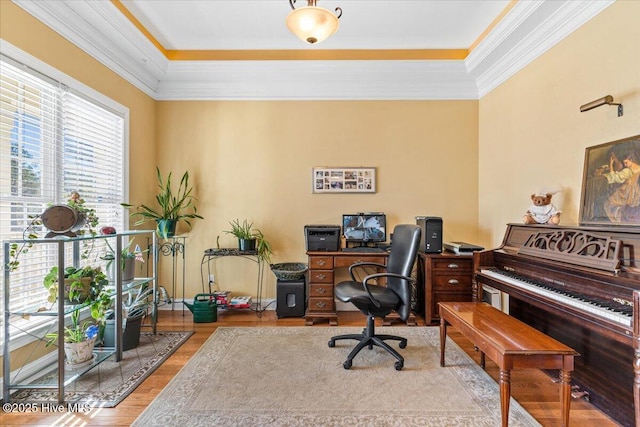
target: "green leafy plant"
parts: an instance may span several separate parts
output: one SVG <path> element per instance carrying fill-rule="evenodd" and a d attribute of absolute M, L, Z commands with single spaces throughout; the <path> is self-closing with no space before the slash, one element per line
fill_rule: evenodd
<path fill-rule="evenodd" d="M 76 309 L 71 316 L 71 326 L 65 326 L 63 339 L 65 343 L 79 343 L 96 337 L 100 329 L 90 321 L 85 321 L 81 325 L 79 321 L 80 311 Z M 57 332 L 53 332 L 46 334 L 47 341 L 46 345 L 47 347 L 57 342 L 58 338 Z"/>
<path fill-rule="evenodd" d="M 130 217 L 140 217 L 135 223 L 136 226 L 141 225 L 148 221 L 155 221 L 164 219 L 168 220 L 183 221 L 191 228 L 191 224 L 190 220 L 198 218 L 203 219 L 201 215 L 197 214 L 197 208 L 194 202 L 198 200 L 192 195 L 193 189 L 189 184 L 189 175 L 186 170 L 183 174 L 176 193 L 172 187 L 172 173 L 170 172 L 165 180 L 162 176 L 160 169 L 156 167 L 158 186 L 160 190 L 156 196 L 156 200 L 159 208 L 155 208 L 144 204 L 136 205 L 125 203 L 120 204 L 127 209 L 135 209 L 135 211 L 130 213 Z"/>
<path fill-rule="evenodd" d="M 8 271 L 16 271 L 20 264 L 19 256 L 28 252 L 33 247 L 33 243 L 32 241 L 38 238 L 37 230 L 36 227 L 41 226 L 42 222 L 39 215 L 29 217 L 31 221 L 23 231 L 22 239 L 25 241 L 21 243 L 11 243 L 9 247 L 9 253 L 10 259 L 7 265 Z"/>
<path fill-rule="evenodd" d="M 19 256 L 28 252 L 34 246 L 32 241 L 39 238 L 38 232 L 40 227 L 43 225 L 41 215 L 33 215 L 29 217 L 31 221 L 23 231 L 22 239 L 26 242 L 20 243 L 11 243 L 9 250 L 10 260 L 7 266 L 10 271 L 15 271 L 19 266 Z M 83 225 L 81 229 L 77 231 L 78 236 L 88 233 L 92 236 L 97 235 L 96 227 L 99 223 L 99 219 L 94 208 L 86 206 L 85 201 L 78 192 L 71 192 L 69 196 L 66 205 L 77 211 L 83 220 Z M 82 259 L 87 259 L 93 246 L 93 242 L 84 241 L 81 256 Z M 49 202 L 49 206 L 54 205 Z"/>
<path fill-rule="evenodd" d="M 271 262 L 271 254 L 273 253 L 271 244 L 264 237 L 263 233 L 258 229 L 257 238 L 256 249 L 260 260 L 268 264 Z"/>
<path fill-rule="evenodd" d="M 88 266 L 82 268 L 70 267 L 65 268 L 65 279 L 72 279 L 67 296 L 71 302 L 88 304 L 91 316 L 99 324 L 105 324 L 108 311 L 112 303 L 112 298 L 106 287 L 108 283 L 106 276 L 99 267 L 95 268 Z M 99 331 L 99 327 L 89 320 L 79 324 L 80 309 L 75 309 L 71 315 L 71 326 L 64 326 L 64 343 L 78 343 L 95 337 Z M 49 291 L 48 301 L 54 303 L 58 295 L 58 267 L 54 265 L 42 281 L 44 285 Z M 57 331 L 46 335 L 48 339 L 47 346 L 56 342 L 58 337 Z M 83 280 L 89 280 L 89 292 L 86 299 L 82 300 L 84 289 Z"/>
<path fill-rule="evenodd" d="M 243 239 L 247 240 L 256 239 L 259 232 L 259 230 L 253 228 L 253 223 L 250 223 L 245 219 L 241 224 L 238 219 L 228 222 L 231 226 L 231 230 L 227 230 L 223 232 L 234 235 L 237 239 Z"/>
<path fill-rule="evenodd" d="M 84 219 L 84 227 L 77 231 L 77 235 L 84 235 L 87 231 L 92 237 L 97 235 L 96 227 L 99 225 L 99 219 L 94 208 L 91 208 L 85 205 L 85 201 L 78 192 L 71 192 L 67 202 L 68 206 L 76 210 Z"/>
<path fill-rule="evenodd" d="M 89 281 L 89 292 L 86 298 L 93 302 L 104 289 L 108 283 L 107 277 L 102 271 L 100 267 L 94 268 L 90 266 L 79 268 L 71 266 L 65 268 L 64 275 L 64 279 L 73 279 L 69 285 L 68 298 L 71 302 L 81 303 L 82 294 L 85 288 L 83 281 Z M 49 291 L 48 301 L 52 303 L 56 301 L 58 294 L 58 275 L 59 271 L 57 266 L 53 266 L 44 278 L 43 283 L 44 287 Z"/>
<path fill-rule="evenodd" d="M 126 246 L 122 248 L 121 253 L 122 266 L 122 270 L 126 269 L 125 268 L 125 261 L 129 259 L 135 259 L 143 262 L 142 254 L 148 251 L 148 249 L 143 251 L 138 248 L 137 246 L 135 251 L 131 251 L 131 246 L 134 240 L 135 239 L 130 239 Z M 115 254 L 116 252 L 107 239 L 105 241 L 107 248 L 105 253 L 99 258 L 107 261 L 106 268 L 109 269 L 115 260 Z"/>
<path fill-rule="evenodd" d="M 248 222 L 246 219 L 241 223 L 238 218 L 229 222 L 231 226 L 231 230 L 226 230 L 224 232 L 232 235 L 239 239 L 252 240 L 256 240 L 256 249 L 258 257 L 261 261 L 269 263 L 271 254 L 273 253 L 271 244 L 265 237 L 263 233 L 260 229 L 253 227 L 253 223 Z"/>
<path fill-rule="evenodd" d="M 123 327 L 126 327 L 126 323 L 127 319 L 137 316 L 142 312 L 146 312 L 146 311 L 152 302 L 153 289 L 149 288 L 146 284 L 139 289 L 132 289 L 128 291 L 123 295 L 122 304 L 122 311 Z M 109 310 L 106 316 L 106 319 L 112 319 L 116 316 L 114 310 Z"/>

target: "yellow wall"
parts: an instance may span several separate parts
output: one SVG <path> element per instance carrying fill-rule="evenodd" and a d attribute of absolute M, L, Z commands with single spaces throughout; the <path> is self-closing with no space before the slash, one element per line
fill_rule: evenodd
<path fill-rule="evenodd" d="M 337 102 L 295 102 L 291 101 L 235 102 L 158 102 L 157 112 L 158 159 L 161 169 L 180 174 L 187 168 L 195 179 L 199 211 L 206 219 L 195 221 L 188 242 L 187 297 L 201 289 L 199 270 L 203 249 L 215 246 L 219 235 L 221 247 L 237 247 L 237 241 L 223 230 L 229 230 L 229 220 L 246 218 L 263 231 L 274 248 L 273 262 L 306 261 L 303 227 L 307 224 L 340 224 L 342 214 L 363 211 L 386 212 L 389 230 L 397 223 L 414 223 L 417 215 L 443 216 L 445 238 L 475 240 L 477 217 L 477 101 Z M 373 194 L 312 194 L 312 170 L 314 166 L 364 166 L 377 168 L 377 192 Z M 256 268 L 246 261 L 225 258 L 216 262 L 218 283 L 222 289 L 256 296 Z M 275 277 L 267 270 L 264 297 L 275 297 Z"/>
<path fill-rule="evenodd" d="M 530 193 L 556 185 L 564 188 L 553 201 L 563 211 L 562 224 L 577 223 L 584 148 L 640 133 L 640 1 L 618 1 L 479 101 L 441 101 L 177 102 L 156 102 L 11 3 L 2 0 L 0 37 L 130 108 L 131 114 L 130 143 L 130 203 L 152 203 L 155 192 L 155 164 L 177 176 L 188 169 L 194 181 L 199 209 L 205 218 L 188 231 L 186 296 L 190 297 L 201 289 L 200 270 L 202 250 L 214 246 L 218 235 L 223 247 L 236 244 L 231 236 L 223 233 L 231 219 L 252 219 L 274 245 L 274 262 L 305 260 L 303 226 L 312 223 L 338 223 L 343 212 L 366 210 L 386 211 L 390 227 L 401 222 L 413 222 L 416 215 L 443 216 L 445 240 L 468 240 L 489 247 L 498 246 L 507 222 L 519 222 L 528 206 Z M 378 173 L 377 194 L 311 194 L 311 168 L 315 166 L 376 166 Z M 255 268 L 239 260 L 219 260 L 216 273 L 222 288 L 255 295 Z M 625 115 L 618 119 L 615 107 L 606 106 L 581 114 L 578 106 L 609 93 L 625 105 Z M 275 278 L 268 272 L 264 297 L 275 297 Z M 168 286 L 166 271 L 161 283 Z"/>
<path fill-rule="evenodd" d="M 554 196 L 554 203 L 562 212 L 561 225 L 578 224 L 578 217 L 585 148 L 635 135 L 640 134 L 640 13 L 640 1 L 617 1 L 553 48 L 480 100 L 479 117 L 479 240 L 489 247 L 499 246 L 508 222 L 520 222 L 530 203 L 530 194 L 555 185 L 563 190 Z M 616 106 L 605 106 L 583 113 L 579 112 L 579 106 L 609 94 L 624 105 L 624 117 L 617 117 Z"/>
<path fill-rule="evenodd" d="M 475 241 L 477 232 L 477 181 L 478 101 L 336 102 L 156 102 L 12 3 L 3 1 L 0 37 L 122 104 L 130 109 L 130 203 L 152 203 L 156 189 L 155 164 L 178 177 L 188 169 L 195 185 L 199 211 L 206 219 L 195 221 L 193 230 L 178 229 L 188 236 L 187 247 L 186 296 L 191 297 L 201 289 L 200 270 L 203 249 L 215 246 L 218 235 L 222 246 L 235 246 L 235 240 L 223 231 L 229 229 L 229 220 L 247 218 L 264 232 L 275 248 L 274 262 L 305 261 L 304 224 L 339 224 L 343 213 L 362 211 L 382 211 L 388 214 L 388 229 L 401 222 L 415 222 L 415 215 L 431 215 L 444 217 L 444 238 Z M 378 168 L 378 191 L 374 194 L 311 194 L 311 171 L 313 166 L 366 166 Z M 242 260 L 226 259 L 218 262 L 214 271 L 222 288 L 256 296 L 256 267 Z M 275 278 L 267 269 L 264 297 L 275 298 Z M 160 284 L 170 288 L 169 262 L 163 263 Z"/>

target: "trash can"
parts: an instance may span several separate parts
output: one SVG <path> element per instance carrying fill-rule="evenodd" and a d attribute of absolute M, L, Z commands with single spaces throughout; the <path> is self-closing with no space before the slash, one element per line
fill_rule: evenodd
<path fill-rule="evenodd" d="M 285 317 L 304 317 L 306 307 L 305 292 L 306 282 L 303 276 L 302 279 L 286 281 L 282 280 L 277 280 L 277 289 L 276 312 L 278 318 Z"/>

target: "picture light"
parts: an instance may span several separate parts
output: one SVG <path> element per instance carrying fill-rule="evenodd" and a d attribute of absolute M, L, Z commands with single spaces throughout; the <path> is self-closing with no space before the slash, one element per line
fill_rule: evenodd
<path fill-rule="evenodd" d="M 623 114 L 623 108 L 622 104 L 613 102 L 613 98 L 610 94 L 606 96 L 590 102 L 581 106 L 580 109 L 581 112 L 589 111 L 590 110 L 603 105 L 618 105 L 618 117 L 621 117 Z"/>

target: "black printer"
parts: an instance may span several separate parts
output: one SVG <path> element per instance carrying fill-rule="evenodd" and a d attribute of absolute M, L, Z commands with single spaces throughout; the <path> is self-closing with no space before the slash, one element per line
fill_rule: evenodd
<path fill-rule="evenodd" d="M 304 225 L 306 247 L 307 251 L 339 251 L 340 239 L 341 227 L 338 225 Z"/>

